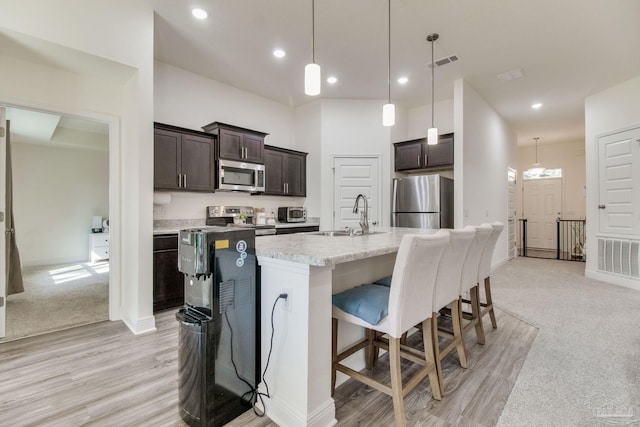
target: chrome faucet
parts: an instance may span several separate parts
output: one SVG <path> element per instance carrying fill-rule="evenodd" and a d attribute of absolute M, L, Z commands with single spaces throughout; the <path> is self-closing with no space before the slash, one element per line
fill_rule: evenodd
<path fill-rule="evenodd" d="M 369 234 L 368 211 L 368 202 L 366 197 L 362 194 L 358 194 L 356 198 L 353 210 L 353 213 L 358 213 L 358 209 L 359 201 L 362 198 L 364 202 L 364 207 L 361 212 L 360 219 L 359 225 L 360 223 L 362 234 Z"/>

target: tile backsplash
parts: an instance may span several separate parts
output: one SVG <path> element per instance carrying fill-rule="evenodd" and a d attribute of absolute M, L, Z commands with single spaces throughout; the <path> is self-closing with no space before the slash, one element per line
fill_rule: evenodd
<path fill-rule="evenodd" d="M 305 198 L 301 197 L 287 197 L 258 195 L 254 196 L 247 193 L 226 192 L 206 193 L 178 192 L 154 192 L 154 198 L 153 217 L 154 221 L 169 220 L 203 220 L 206 216 L 206 207 L 216 205 L 229 206 L 251 206 L 255 208 L 265 208 L 266 217 L 270 216 L 272 211 L 277 218 L 277 208 L 281 206 L 304 206 Z"/>

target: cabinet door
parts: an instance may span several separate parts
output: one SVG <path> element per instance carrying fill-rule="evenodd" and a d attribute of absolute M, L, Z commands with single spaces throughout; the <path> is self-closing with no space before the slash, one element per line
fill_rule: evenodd
<path fill-rule="evenodd" d="M 286 186 L 286 195 L 291 196 L 306 196 L 306 159 L 304 155 L 288 154 L 285 157 L 285 166 L 283 170 L 283 179 Z"/>
<path fill-rule="evenodd" d="M 162 236 L 158 237 L 154 237 L 154 248 L 162 247 L 162 249 L 154 250 L 153 257 L 153 307 L 154 311 L 179 306 L 184 304 L 184 283 L 183 276 L 178 270 L 178 261 L 177 236 Z"/>
<path fill-rule="evenodd" d="M 284 154 L 278 151 L 266 150 L 264 152 L 265 174 L 265 194 L 278 195 L 283 195 L 284 193 L 283 171 L 284 167 Z"/>
<path fill-rule="evenodd" d="M 243 133 L 227 129 L 221 128 L 219 130 L 219 157 L 223 159 L 238 160 L 244 160 L 242 155 L 243 153 Z"/>
<path fill-rule="evenodd" d="M 161 189 L 179 189 L 180 183 L 179 179 L 181 159 L 181 133 L 160 129 L 154 129 L 154 188 Z"/>
<path fill-rule="evenodd" d="M 420 140 L 415 142 L 398 144 L 394 144 L 394 155 L 395 171 L 408 170 L 421 168 L 424 164 L 423 153 L 423 144 Z"/>
<path fill-rule="evenodd" d="M 454 161 L 453 142 L 453 134 L 447 134 L 445 135 L 440 135 L 439 140 L 437 145 L 426 146 L 427 148 L 427 167 L 444 166 L 453 165 Z"/>
<path fill-rule="evenodd" d="M 245 153 L 244 159 L 248 162 L 263 164 L 264 160 L 264 138 L 260 136 L 251 134 L 244 134 L 243 138 L 243 142 Z"/>
<path fill-rule="evenodd" d="M 214 191 L 215 178 L 214 157 L 214 143 L 213 139 L 197 135 L 183 134 L 182 138 L 181 159 L 182 159 L 181 166 L 183 177 L 183 189 L 194 191 Z"/>

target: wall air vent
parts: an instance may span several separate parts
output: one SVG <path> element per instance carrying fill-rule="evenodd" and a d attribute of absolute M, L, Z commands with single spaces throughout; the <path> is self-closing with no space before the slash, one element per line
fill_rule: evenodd
<path fill-rule="evenodd" d="M 459 60 L 460 59 L 458 55 L 457 54 L 453 54 L 453 55 L 448 56 L 434 61 L 436 67 L 439 67 Z M 432 68 L 432 63 L 430 63 L 426 65 L 429 66 L 427 67 Z"/>
<path fill-rule="evenodd" d="M 606 238 L 598 238 L 598 270 L 605 272 L 613 273 L 632 278 L 640 278 L 640 242 L 634 241 Z"/>

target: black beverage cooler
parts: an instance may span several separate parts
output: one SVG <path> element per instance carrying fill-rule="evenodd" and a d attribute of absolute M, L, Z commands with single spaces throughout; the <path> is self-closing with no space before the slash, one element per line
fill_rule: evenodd
<path fill-rule="evenodd" d="M 181 418 L 191 426 L 222 426 L 251 408 L 259 378 L 259 320 L 258 311 L 259 291 L 255 252 L 255 230 L 226 227 L 207 227 L 200 229 L 181 230 L 179 237 L 179 270 L 184 274 L 185 288 L 185 306 L 175 314 L 179 324 L 178 362 L 179 370 L 179 410 Z"/>

